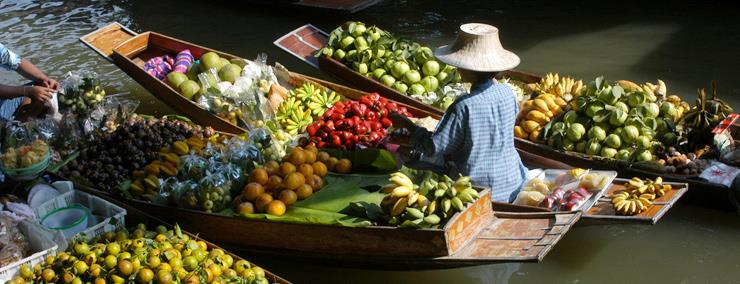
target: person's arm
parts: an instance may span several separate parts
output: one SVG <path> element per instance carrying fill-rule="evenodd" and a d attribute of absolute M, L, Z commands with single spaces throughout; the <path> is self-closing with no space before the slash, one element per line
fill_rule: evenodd
<path fill-rule="evenodd" d="M 59 84 L 57 81 L 46 76 L 42 71 L 29 61 L 23 58 L 21 62 L 16 70 L 17 73 L 30 80 L 47 88 L 55 90 L 59 89 Z"/>
<path fill-rule="evenodd" d="M 459 109 L 459 105 L 452 105 L 439 122 L 435 131 L 431 132 L 424 128 L 416 126 L 413 122 L 402 116 L 395 113 L 389 117 L 393 122 L 394 127 L 409 129 L 411 135 L 410 140 L 410 144 L 412 148 L 428 156 L 453 153 L 461 144 L 465 136 L 465 128 L 463 124 L 463 116 Z"/>
<path fill-rule="evenodd" d="M 0 84 L 0 99 L 10 99 L 20 97 L 27 97 L 40 102 L 45 102 L 51 99 L 54 92 L 53 89 L 41 86 L 9 86 Z"/>

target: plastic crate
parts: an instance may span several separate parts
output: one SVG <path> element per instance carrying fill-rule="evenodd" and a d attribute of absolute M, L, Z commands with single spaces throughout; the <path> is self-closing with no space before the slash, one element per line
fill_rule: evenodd
<path fill-rule="evenodd" d="M 50 212 L 56 209 L 76 204 L 90 209 L 90 216 L 87 229 L 69 239 L 64 237 L 61 231 L 52 231 L 54 236 L 54 241 L 58 244 L 60 249 L 65 250 L 71 240 L 79 238 L 85 240 L 89 240 L 102 235 L 107 232 L 111 232 L 123 227 L 125 223 L 126 210 L 107 201 L 101 198 L 81 191 L 71 190 L 33 209 L 36 216 L 40 219 Z"/>
<path fill-rule="evenodd" d="M 51 233 L 44 229 L 40 224 L 28 221 L 22 221 L 18 223 L 20 231 L 27 237 L 31 250 L 35 253 L 25 258 L 4 267 L 0 267 L 0 283 L 4 283 L 13 278 L 23 264 L 28 264 L 30 268 L 37 264 L 43 262 L 47 256 L 57 254 L 58 246 L 53 240 Z"/>

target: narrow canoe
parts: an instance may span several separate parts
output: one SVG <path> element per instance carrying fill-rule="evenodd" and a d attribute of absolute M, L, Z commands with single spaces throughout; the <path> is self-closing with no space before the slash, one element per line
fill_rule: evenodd
<path fill-rule="evenodd" d="M 242 134 L 247 130 L 217 116 L 181 95 L 169 85 L 145 72 L 143 68 L 144 63 L 151 58 L 167 54 L 173 55 L 184 49 L 189 49 L 196 58 L 209 51 L 215 52 L 224 58 L 229 59 L 240 58 L 234 55 L 219 51 L 153 32 L 146 32 L 138 34 L 124 27 L 118 23 L 113 23 L 80 38 L 80 40 L 112 62 L 149 91 L 156 97 L 180 113 L 188 117 L 195 123 L 206 126 L 210 126 L 219 131 L 235 134 Z M 368 93 L 297 73 L 290 72 L 289 83 L 297 87 L 305 81 L 311 82 L 333 90 L 349 99 L 356 100 Z M 422 110 L 401 103 L 416 117 L 424 117 L 429 116 L 439 119 L 439 115 Z"/>
<path fill-rule="evenodd" d="M 127 199 L 77 183 L 75 188 L 122 203 L 126 209 L 133 208 L 172 223 L 177 223 L 182 227 L 224 247 L 252 253 L 286 256 L 304 259 L 331 261 L 360 265 L 404 264 L 422 268 L 443 267 L 456 267 L 507 262 L 540 262 L 546 255 L 580 218 L 581 212 L 527 212 L 523 213 L 495 212 L 491 210 L 490 189 L 481 190 L 481 198 L 453 217 L 442 229 L 410 229 L 382 226 L 373 226 L 360 228 L 279 222 L 249 219 L 235 216 L 214 214 L 154 204 L 147 202 Z"/>

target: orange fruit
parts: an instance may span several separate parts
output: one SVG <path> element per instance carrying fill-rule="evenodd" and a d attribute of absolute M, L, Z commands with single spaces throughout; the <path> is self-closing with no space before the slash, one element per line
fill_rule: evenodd
<path fill-rule="evenodd" d="M 280 176 L 276 175 L 272 175 L 274 176 L 270 176 L 269 180 L 266 186 L 266 190 L 272 192 L 277 192 L 282 186 L 283 180 Z"/>
<path fill-rule="evenodd" d="M 281 201 L 286 205 L 290 205 L 296 202 L 297 198 L 297 196 L 295 192 L 291 190 L 284 190 L 280 192 L 279 199 Z"/>
<path fill-rule="evenodd" d="M 249 180 L 251 182 L 255 182 L 262 185 L 266 185 L 268 181 L 269 176 L 267 171 L 263 168 L 257 168 L 250 173 Z"/>
<path fill-rule="evenodd" d="M 304 150 L 308 152 L 312 152 L 316 155 L 318 155 L 319 151 L 317 147 L 314 145 L 309 145 L 305 147 Z"/>
<path fill-rule="evenodd" d="M 244 188 L 242 192 L 242 198 L 246 201 L 253 201 L 260 195 L 265 191 L 263 186 L 261 184 L 254 182 L 252 182 L 247 184 Z"/>
<path fill-rule="evenodd" d="M 267 213 L 271 215 L 280 216 L 284 215 L 286 210 L 286 206 L 282 201 L 278 200 L 274 200 L 267 205 Z"/>
<path fill-rule="evenodd" d="M 261 194 L 256 200 L 255 205 L 256 210 L 257 208 L 257 212 L 265 212 L 267 205 L 273 201 L 273 197 L 270 194 L 266 193 Z"/>
<path fill-rule="evenodd" d="M 324 151 L 317 153 L 317 160 L 323 163 L 327 163 L 329 159 L 331 156 L 326 152 L 322 152 Z"/>
<path fill-rule="evenodd" d="M 329 171 L 335 171 L 335 166 L 338 162 L 339 161 L 338 159 L 334 157 L 330 157 L 327 161 L 326 165 Z"/>
<path fill-rule="evenodd" d="M 327 174 L 327 166 L 323 163 L 319 161 L 320 162 L 317 162 L 313 163 L 312 168 L 313 166 L 313 173 L 321 177 L 325 177 Z"/>
<path fill-rule="evenodd" d="M 305 177 L 309 177 L 313 175 L 314 173 L 314 169 L 312 165 L 313 164 L 306 163 L 301 165 L 298 168 L 298 172 L 299 172 Z"/>
<path fill-rule="evenodd" d="M 301 200 L 305 199 L 309 197 L 313 194 L 313 190 L 311 186 L 307 184 L 303 184 L 295 190 L 295 192 L 299 200 Z"/>
<path fill-rule="evenodd" d="M 294 190 L 300 186 L 306 183 L 305 177 L 301 173 L 297 172 L 294 172 L 285 177 L 283 181 L 283 187 L 286 189 L 290 190 Z"/>
<path fill-rule="evenodd" d="M 350 173 L 352 168 L 352 164 L 350 160 L 346 159 L 340 159 L 335 166 L 335 171 L 339 173 Z"/>
<path fill-rule="evenodd" d="M 296 166 L 290 162 L 283 162 L 280 167 L 280 175 L 284 177 L 291 173 L 295 172 L 296 170 Z"/>
<path fill-rule="evenodd" d="M 312 188 L 314 192 L 319 190 L 323 187 L 324 183 L 323 178 L 317 175 L 313 175 L 310 180 L 309 183 Z"/>
<path fill-rule="evenodd" d="M 311 164 L 315 162 L 317 158 L 317 154 L 311 151 L 306 150 L 304 151 L 305 159 L 305 163 Z"/>
<path fill-rule="evenodd" d="M 250 202 L 244 202 L 238 205 L 237 212 L 240 214 L 250 214 L 254 213 L 254 205 Z"/>
<path fill-rule="evenodd" d="M 238 208 L 238 207 L 243 201 L 243 199 L 242 194 L 240 194 L 238 195 L 232 199 L 231 204 L 232 208 Z"/>
<path fill-rule="evenodd" d="M 268 174 L 271 175 L 278 174 L 280 169 L 280 164 L 276 161 L 268 161 L 265 165 L 265 167 L 264 167 Z"/>
<path fill-rule="evenodd" d="M 299 148 L 296 148 L 290 152 L 288 160 L 290 162 L 297 166 L 304 164 L 306 161 L 306 156 L 303 150 Z"/>

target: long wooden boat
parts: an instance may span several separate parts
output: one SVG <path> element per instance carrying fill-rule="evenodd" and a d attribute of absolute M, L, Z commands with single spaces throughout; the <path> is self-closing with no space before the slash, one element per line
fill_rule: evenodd
<path fill-rule="evenodd" d="M 660 173 L 632 167 L 625 167 L 583 155 L 577 155 L 560 151 L 546 145 L 536 143 L 520 138 L 515 138 L 515 145 L 525 164 L 536 165 L 546 165 L 545 168 L 561 168 L 566 164 L 570 166 L 603 170 L 616 170 L 620 176 L 626 177 L 654 178 L 661 175 L 667 181 L 690 184 L 691 190 L 687 195 L 687 199 L 706 206 L 721 209 L 732 209 L 735 204 L 731 202 L 731 191 L 724 185 L 707 182 L 702 180 L 696 175 L 687 175 Z M 316 47 L 318 43 L 327 43 L 326 33 L 310 25 L 305 25 L 280 38 L 275 44 L 321 70 L 345 82 L 362 90 L 377 92 L 387 98 L 413 106 L 433 114 L 441 115 L 444 111 L 428 105 L 388 87 L 377 81 L 364 76 L 348 67 L 335 59 L 322 57 L 314 60 L 313 55 L 322 45 Z M 535 83 L 540 81 L 541 76 L 526 72 L 512 70 L 500 74 L 526 83 Z M 289 40 L 292 38 L 300 38 L 301 40 Z"/>
<path fill-rule="evenodd" d="M 153 32 L 146 32 L 138 34 L 124 27 L 118 23 L 113 23 L 80 38 L 82 42 L 96 51 L 112 62 L 158 98 L 180 113 L 188 117 L 195 123 L 206 126 L 212 126 L 215 130 L 240 135 L 247 130 L 217 116 L 181 95 L 169 85 L 144 71 L 143 67 L 146 61 L 154 57 L 166 54 L 175 54 L 184 49 L 189 49 L 196 59 L 206 52 L 216 52 L 220 56 L 229 60 L 240 57 Z M 309 81 L 336 91 L 349 99 L 356 100 L 367 93 L 323 80 L 292 72 L 290 72 L 289 83 L 297 87 L 305 81 Z M 409 105 L 402 104 L 416 117 L 424 117 L 428 116 L 439 118 L 438 114 L 428 112 Z"/>
<path fill-rule="evenodd" d="M 127 208 L 132 208 L 160 218 L 171 223 L 177 223 L 182 227 L 220 245 L 240 251 L 326 261 L 338 261 L 352 265 L 376 265 L 401 264 L 424 268 L 441 267 L 456 267 L 507 262 L 539 262 L 580 218 L 581 212 L 495 212 L 491 210 L 490 189 L 482 190 L 480 199 L 455 216 L 441 229 L 409 229 L 381 226 L 358 228 L 307 224 L 285 223 L 209 213 L 154 204 L 143 201 L 128 199 L 76 183 L 76 189 L 113 200 Z"/>
<path fill-rule="evenodd" d="M 161 219 L 129 205 L 106 195 L 98 195 L 102 198 L 126 210 L 125 220 L 127 228 L 136 224 L 145 224 L 149 228 L 153 228 L 160 225 L 170 228 L 178 222 L 166 222 Z M 222 248 L 204 238 L 196 231 L 183 230 L 183 233 L 198 241 L 204 241 L 210 249 Z M 265 270 L 265 275 L 269 283 L 273 283 L 290 284 L 291 282 L 286 280 L 275 274 L 269 271 Z M 234 258 L 234 261 L 242 260 L 242 258 L 229 250 L 223 250 Z"/>

